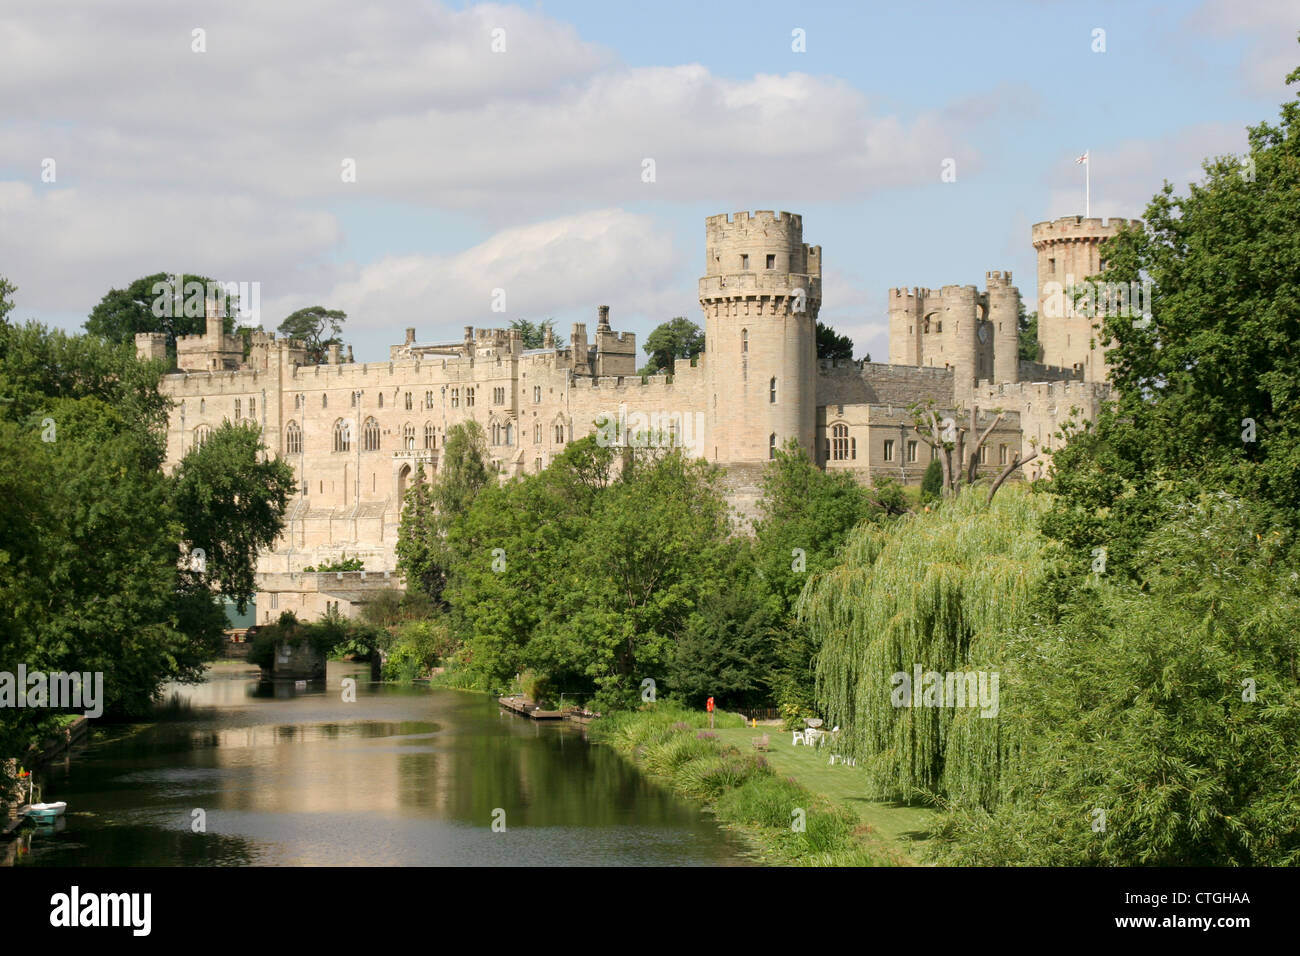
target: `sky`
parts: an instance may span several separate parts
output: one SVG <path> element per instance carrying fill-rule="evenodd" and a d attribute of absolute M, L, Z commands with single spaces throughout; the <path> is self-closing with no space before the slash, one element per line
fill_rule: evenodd
<path fill-rule="evenodd" d="M 1300 64 L 1300 0 L 1162 2 L 678 3 L 541 2 L 520 5 L 338 0 L 114 0 L 26 4 L 0 0 L 0 273 L 18 287 L 12 319 L 76 330 L 107 291 L 160 271 L 259 284 L 260 325 L 270 330 L 295 309 L 318 305 L 347 312 L 344 333 L 357 361 L 381 361 L 412 325 L 420 342 L 459 340 L 464 326 L 505 327 L 515 318 L 595 325 L 598 304 L 610 305 L 612 326 L 639 336 L 678 314 L 702 324 L 696 285 L 704 267 L 704 217 L 746 209 L 802 213 L 805 242 L 823 247 L 823 321 L 855 340 L 855 357 L 888 358 L 887 289 L 902 286 L 980 285 L 989 270 L 1008 270 L 1033 308 L 1032 223 L 1085 212 L 1083 152 L 1089 152 L 1092 216 L 1138 218 L 1166 179 L 1184 194 L 1207 157 L 1245 152 L 1247 126 L 1277 121 L 1279 105 L 1298 93 L 1284 77 Z"/>

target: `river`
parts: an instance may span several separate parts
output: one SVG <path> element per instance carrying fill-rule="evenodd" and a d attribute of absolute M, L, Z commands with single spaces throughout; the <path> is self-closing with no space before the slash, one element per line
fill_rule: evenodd
<path fill-rule="evenodd" d="M 742 843 L 695 808 L 645 780 L 609 749 L 588 743 L 581 727 L 562 722 L 537 722 L 505 713 L 486 694 L 369 683 L 362 669 L 332 662 L 323 686 L 262 688 L 248 673 L 213 672 L 203 684 L 171 687 L 154 723 L 96 728 L 88 745 L 43 771 L 43 799 L 68 802 L 67 814 L 57 828 L 31 831 L 7 852 L 18 865 L 83 866 L 158 865 L 432 865 L 523 866 L 746 865 Z M 356 676 L 356 702 L 343 702 L 342 680 Z"/>

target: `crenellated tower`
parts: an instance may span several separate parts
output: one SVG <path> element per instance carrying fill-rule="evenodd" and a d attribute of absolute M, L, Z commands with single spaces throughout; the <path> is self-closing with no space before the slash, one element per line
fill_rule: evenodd
<path fill-rule="evenodd" d="M 723 462 L 767 461 L 772 449 L 794 436 L 815 460 L 816 418 L 816 323 L 821 301 L 821 248 L 803 243 L 801 216 L 785 212 L 758 211 L 710 216 L 706 221 L 706 271 L 699 284 L 699 301 L 704 312 L 706 329 L 706 412 L 711 438 L 705 456 Z"/>
<path fill-rule="evenodd" d="M 1100 245 L 1130 223 L 1141 225 L 1137 220 L 1089 218 L 1071 216 L 1032 225 L 1032 241 L 1038 256 L 1038 334 L 1041 362 L 1045 365 L 1077 370 L 1086 382 L 1106 382 L 1110 373 L 1103 356 L 1107 345 L 1100 339 L 1101 317 L 1076 314 L 1068 294 L 1071 286 L 1076 286 L 1105 270 Z"/>

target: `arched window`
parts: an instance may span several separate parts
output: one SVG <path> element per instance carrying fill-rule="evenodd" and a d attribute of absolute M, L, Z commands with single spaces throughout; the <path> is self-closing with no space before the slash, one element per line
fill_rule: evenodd
<path fill-rule="evenodd" d="M 505 444 L 509 446 L 513 445 L 513 424 L 508 422 L 505 427 Z"/>
<path fill-rule="evenodd" d="M 340 419 L 335 422 L 333 433 L 333 450 L 336 452 L 347 452 L 350 450 L 351 432 L 351 423 Z"/>
<path fill-rule="evenodd" d="M 358 394 L 355 390 L 350 395 L 351 407 L 356 407 L 358 402 Z"/>
<path fill-rule="evenodd" d="M 323 392 L 322 397 L 322 408 L 327 408 L 327 394 Z"/>
<path fill-rule="evenodd" d="M 207 441 L 211 434 L 211 428 L 207 425 L 199 425 L 194 430 L 194 441 L 195 447 L 201 446 Z"/>
<path fill-rule="evenodd" d="M 241 400 L 237 398 L 234 401 L 234 418 L 237 422 L 241 417 Z"/>
<path fill-rule="evenodd" d="M 769 403 L 776 403 L 777 389 L 777 381 L 775 377 L 770 378 L 769 391 Z"/>
<path fill-rule="evenodd" d="M 771 433 L 769 440 L 769 459 L 775 459 L 776 455 L 777 442 L 775 433 Z"/>
<path fill-rule="evenodd" d="M 201 398 L 200 401 L 200 414 L 204 413 L 205 409 L 205 399 Z"/>
<path fill-rule="evenodd" d="M 302 433 L 300 428 L 294 421 L 290 421 L 286 427 L 286 453 L 291 455 L 302 454 Z"/>
<path fill-rule="evenodd" d="M 436 437 L 435 428 L 432 423 L 426 423 L 423 430 L 424 438 L 424 449 L 436 449 Z"/>
<path fill-rule="evenodd" d="M 250 398 L 248 401 L 248 414 L 250 419 L 256 419 L 256 399 Z"/>
<path fill-rule="evenodd" d="M 741 353 L 748 353 L 748 329 L 742 329 L 741 338 Z"/>
<path fill-rule="evenodd" d="M 412 451 L 416 449 L 416 431 L 414 425 L 409 423 L 404 426 L 403 433 L 403 446 L 405 450 Z"/>
<path fill-rule="evenodd" d="M 384 406 L 384 397 L 382 391 L 378 396 L 378 407 L 382 409 Z"/>
<path fill-rule="evenodd" d="M 302 402 L 302 394 L 295 394 L 295 403 L 294 407 L 296 411 L 301 408 Z"/>
<path fill-rule="evenodd" d="M 835 461 L 847 460 L 849 456 L 849 432 L 847 424 L 839 423 L 832 426 L 831 457 Z"/>
<path fill-rule="evenodd" d="M 413 407 L 413 395 L 409 391 L 405 393 L 405 397 L 404 401 L 406 410 L 411 410 Z"/>
<path fill-rule="evenodd" d="M 372 417 L 366 419 L 363 431 L 363 450 L 368 451 L 377 451 L 380 447 L 380 428 L 378 422 Z"/>

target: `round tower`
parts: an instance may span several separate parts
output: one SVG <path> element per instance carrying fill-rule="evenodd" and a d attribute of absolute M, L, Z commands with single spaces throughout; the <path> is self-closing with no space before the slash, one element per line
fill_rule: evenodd
<path fill-rule="evenodd" d="M 1011 383 L 1019 381 L 1019 344 L 1018 327 L 1020 296 L 1018 289 L 1013 285 L 1011 272 L 992 271 L 987 273 L 986 282 L 988 304 L 986 334 L 991 341 L 993 358 L 992 381 L 999 383 Z"/>
<path fill-rule="evenodd" d="M 1077 369 L 1085 381 L 1104 382 L 1109 376 L 1103 354 L 1107 346 L 1094 331 L 1102 326 L 1100 317 L 1076 314 L 1068 298 L 1070 286 L 1077 286 L 1105 270 L 1100 251 L 1101 243 L 1131 223 L 1141 225 L 1137 220 L 1089 218 L 1071 216 L 1032 225 L 1032 241 L 1037 252 L 1038 288 L 1037 302 L 1040 360 L 1044 365 Z"/>
<path fill-rule="evenodd" d="M 784 212 L 760 211 L 710 216 L 706 220 L 706 272 L 699 285 L 699 301 L 704 312 L 706 329 L 705 398 L 712 439 L 705 455 L 721 462 L 763 461 L 793 436 L 815 461 L 816 351 L 816 324 L 821 298 L 821 248 L 803 243 L 801 216 Z"/>

